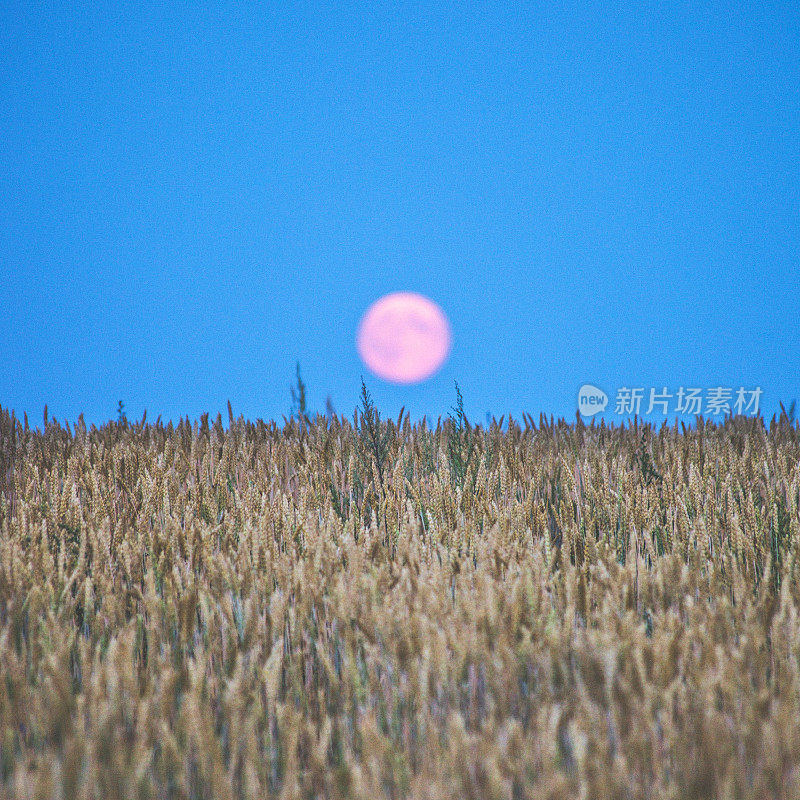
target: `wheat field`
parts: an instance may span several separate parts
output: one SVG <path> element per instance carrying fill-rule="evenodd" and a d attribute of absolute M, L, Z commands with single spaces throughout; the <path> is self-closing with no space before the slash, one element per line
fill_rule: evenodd
<path fill-rule="evenodd" d="M 635 424 L 621 428 L 545 419 L 473 427 L 460 413 L 435 425 L 381 418 L 365 392 L 363 409 L 351 418 L 294 416 L 284 425 L 221 417 L 177 424 L 113 421 L 98 428 L 47 420 L 39 431 L 0 407 L 0 797 L 50 799 L 423 798 L 427 800 L 800 798 L 800 513 L 800 430 L 794 421 L 739 417 L 689 428 Z"/>

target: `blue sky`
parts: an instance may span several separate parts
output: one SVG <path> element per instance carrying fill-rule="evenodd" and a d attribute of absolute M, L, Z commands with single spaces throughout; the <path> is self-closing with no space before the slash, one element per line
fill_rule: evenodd
<path fill-rule="evenodd" d="M 610 395 L 609 421 L 618 387 L 761 387 L 764 415 L 800 395 L 800 12 L 796 3 L 540 4 L 182 4 L 170 3 L 33 5 L 5 2 L 0 9 L 0 271 L 0 404 L 39 422 L 46 402 L 51 417 L 101 424 L 124 402 L 129 417 L 171 420 L 220 412 L 281 421 L 290 408 L 289 387 L 299 360 L 312 411 L 323 411 L 329 394 L 337 411 L 352 416 L 363 375 L 379 408 L 394 417 L 404 404 L 413 417 L 447 415 L 459 381 L 468 418 L 485 422 L 485 413 L 576 416 L 578 387 L 590 382 Z M 453 328 L 453 352 L 438 374 L 417 386 L 394 386 L 369 373 L 355 350 L 356 325 L 371 301 L 395 289 L 421 292 L 442 306 Z"/>

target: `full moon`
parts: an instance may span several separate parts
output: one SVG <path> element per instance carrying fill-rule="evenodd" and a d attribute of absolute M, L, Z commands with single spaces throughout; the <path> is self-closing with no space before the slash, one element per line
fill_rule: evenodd
<path fill-rule="evenodd" d="M 446 316 L 437 304 L 422 295 L 411 292 L 395 292 L 381 297 L 370 306 L 362 318 L 358 330 L 356 343 L 359 354 L 369 369 L 380 377 L 393 383 L 404 384 L 419 382 L 433 375 L 443 364 L 449 353 L 451 345 L 451 329 Z"/>

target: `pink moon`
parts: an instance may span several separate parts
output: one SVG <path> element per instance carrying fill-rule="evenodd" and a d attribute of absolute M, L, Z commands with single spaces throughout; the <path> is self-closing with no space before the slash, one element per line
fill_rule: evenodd
<path fill-rule="evenodd" d="M 449 322 L 440 307 L 428 298 L 414 292 L 395 292 L 381 297 L 370 306 L 362 318 L 358 329 L 356 345 L 360 356 L 370 370 L 380 377 L 393 383 L 408 384 L 421 381 L 431 376 L 442 366 L 450 351 L 452 338 Z"/>

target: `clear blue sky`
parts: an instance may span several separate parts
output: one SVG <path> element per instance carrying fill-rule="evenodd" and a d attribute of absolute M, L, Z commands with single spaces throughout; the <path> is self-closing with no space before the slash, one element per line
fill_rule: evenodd
<path fill-rule="evenodd" d="M 145 3 L 37 4 L 4 1 L 0 10 L 0 404 L 40 423 L 45 402 L 52 417 L 101 424 L 124 402 L 129 418 L 195 419 L 205 411 L 265 419 L 288 415 L 295 362 L 299 360 L 312 411 L 323 411 L 329 394 L 337 411 L 352 416 L 363 374 L 380 410 L 395 416 L 403 404 L 414 417 L 447 415 L 461 386 L 468 418 L 543 412 L 574 419 L 579 385 L 591 382 L 613 396 L 619 387 L 761 387 L 764 416 L 800 393 L 800 13 L 796 2 L 535 5 L 511 3 L 397 4 L 247 4 Z M 439 303 L 451 321 L 454 338 L 450 359 L 436 376 L 414 387 L 395 387 L 370 374 L 354 348 L 357 323 L 371 301 L 392 290 L 418 291 Z"/>

